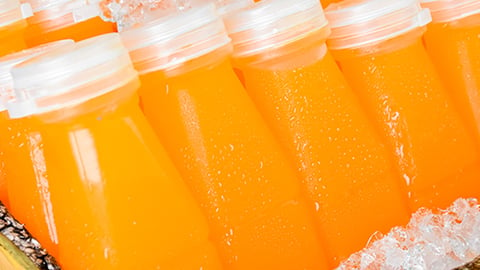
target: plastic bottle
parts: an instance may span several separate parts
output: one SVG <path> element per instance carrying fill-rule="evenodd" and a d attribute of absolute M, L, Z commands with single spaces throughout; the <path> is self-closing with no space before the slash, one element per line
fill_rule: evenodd
<path fill-rule="evenodd" d="M 22 143 L 17 143 L 17 139 L 21 137 L 21 133 L 28 127 L 22 127 L 21 122 L 10 119 L 7 109 L 8 103 L 14 98 L 13 81 L 10 71 L 12 67 L 35 56 L 73 43 L 73 40 L 62 40 L 11 54 L 0 58 L 0 163 L 1 168 L 0 199 L 16 217 L 20 219 L 33 232 L 39 233 L 37 238 L 47 250 L 56 255 L 55 233 L 48 229 L 49 224 L 48 211 L 40 205 L 39 194 L 30 193 L 30 196 L 20 198 L 13 194 L 13 199 L 11 203 L 9 199 L 8 190 L 9 185 L 22 192 L 28 193 L 32 190 L 37 190 L 37 185 L 41 182 L 32 182 L 31 185 L 23 180 L 28 178 L 35 179 L 35 176 L 32 162 L 30 158 L 30 152 L 26 150 L 26 145 Z"/>
<path fill-rule="evenodd" d="M 157 19 L 122 33 L 122 37 L 140 74 L 141 86 L 140 93 L 144 112 L 207 216 L 212 230 L 212 238 L 217 245 L 226 269 L 324 269 L 325 265 L 311 215 L 301 197 L 296 177 L 284 154 L 237 78 L 230 63 L 231 46 L 221 19 L 217 15 L 213 5 L 203 5 L 184 12 Z"/>
<path fill-rule="evenodd" d="M 327 42 L 347 79 L 358 95 L 387 142 L 408 188 L 413 208 L 426 207 L 446 207 L 459 197 L 480 195 L 477 185 L 480 174 L 480 155 L 459 114 L 455 109 L 422 43 L 422 36 L 425 31 L 425 25 L 431 21 L 429 10 L 421 9 L 419 2 L 412 0 L 399 1 L 393 0 L 369 0 L 357 1 L 353 0 L 330 5 L 325 11 L 332 28 L 332 34 Z"/>
<path fill-rule="evenodd" d="M 184 183 L 152 131 L 137 105 L 138 78 L 126 50 L 117 34 L 108 34 L 85 40 L 29 60 L 12 69 L 17 102 L 9 105 L 9 113 L 12 118 L 23 119 L 30 128 L 25 136 L 32 145 L 34 163 L 42 163 L 38 171 L 47 177 L 44 188 L 48 185 L 51 208 L 55 217 L 55 225 L 58 237 L 58 259 L 64 269 L 222 269 L 216 251 L 209 241 L 206 221 Z M 16 199 L 31 195 L 17 191 Z"/>
<path fill-rule="evenodd" d="M 424 36 L 424 41 L 426 48 L 446 85 L 449 92 L 462 117 L 468 125 L 470 130 L 480 143 L 480 38 L 480 1 L 474 0 L 462 0 L 456 1 L 438 0 L 422 1 L 423 7 L 429 8 L 432 14 L 432 23 L 428 25 L 427 30 Z"/>
<path fill-rule="evenodd" d="M 293 3 L 288 0 L 264 0 L 255 6 L 235 13 L 228 17 L 225 22 L 234 46 L 234 65 L 243 75 L 247 91 L 289 155 L 298 172 L 312 208 L 316 213 L 316 219 L 323 233 L 323 238 L 329 253 L 331 266 L 335 267 L 352 253 L 363 248 L 372 234 L 377 231 L 388 232 L 393 226 L 407 224 L 410 215 L 405 190 L 401 188 L 398 174 L 391 158 L 373 125 L 367 118 L 358 101 L 326 47 L 326 39 L 330 31 L 318 0 L 300 0 Z M 350 225 L 355 219 L 355 226 Z"/>
<path fill-rule="evenodd" d="M 79 41 L 102 34 L 113 32 L 115 31 L 115 24 L 103 21 L 99 16 L 101 12 L 99 7 L 93 3 L 87 4 L 86 0 L 23 0 L 31 4 L 34 15 L 28 18 L 28 26 L 25 35 L 25 39 L 28 46 L 31 47 L 45 43 L 65 39 L 72 39 L 75 41 Z"/>
<path fill-rule="evenodd" d="M 24 32 L 27 24 L 24 18 L 27 17 L 29 12 L 24 8 L 28 8 L 28 6 L 22 6 L 18 0 L 2 0 L 0 3 L 0 57 L 12 53 L 20 51 L 26 48 L 24 37 Z"/>

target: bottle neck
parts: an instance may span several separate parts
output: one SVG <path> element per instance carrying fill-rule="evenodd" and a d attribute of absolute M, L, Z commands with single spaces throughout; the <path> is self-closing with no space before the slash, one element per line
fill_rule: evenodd
<path fill-rule="evenodd" d="M 472 15 L 470 16 L 455 20 L 446 22 L 437 22 L 433 21 L 429 26 L 434 25 L 441 25 L 442 27 L 455 28 L 453 29 L 466 28 L 479 28 L 480 30 L 480 13 L 478 14 Z"/>
<path fill-rule="evenodd" d="M 23 19 L 20 21 L 15 23 L 11 25 L 6 29 L 0 29 L 0 57 L 3 56 L 26 49 L 27 47 L 24 38 L 26 23 Z"/>
<path fill-rule="evenodd" d="M 111 91 L 76 105 L 55 110 L 43 113 L 36 114 L 35 118 L 41 119 L 44 123 L 49 123 L 68 122 L 81 117 L 85 119 L 90 119 L 97 118 L 102 115 L 113 113 L 121 109 L 125 106 L 131 107 L 132 103 L 139 111 L 138 104 L 138 97 L 136 92 L 140 85 L 138 80 L 133 80 L 128 83 Z"/>
<path fill-rule="evenodd" d="M 251 67 L 263 69 L 274 69 L 279 70 L 294 69 L 315 63 L 323 59 L 328 51 L 325 42 L 325 31 L 329 31 L 324 28 L 307 34 L 299 36 L 280 46 L 268 49 L 246 57 L 234 57 L 234 64 L 238 69 Z"/>
<path fill-rule="evenodd" d="M 227 44 L 210 52 L 190 60 L 161 69 L 152 69 L 147 72 L 139 72 L 143 75 L 151 74 L 154 73 L 164 78 L 176 77 L 190 72 L 214 65 L 216 65 L 221 62 L 226 58 L 230 57 L 232 49 L 230 44 Z"/>
<path fill-rule="evenodd" d="M 34 13 L 35 14 L 27 19 L 29 26 L 34 28 L 41 33 L 45 33 L 69 27 L 76 24 L 99 17 L 98 13 L 93 5 L 90 5 L 83 8 L 78 8 L 73 10 L 67 11 L 50 10 L 48 9 L 39 11 Z"/>
<path fill-rule="evenodd" d="M 20 20 L 7 25 L 1 26 L 0 27 L 0 37 L 6 36 L 16 32 L 22 31 L 27 27 L 27 23 L 25 19 L 22 19 Z"/>
<path fill-rule="evenodd" d="M 422 37 L 426 30 L 426 27 L 419 27 L 400 35 L 395 37 L 387 40 L 382 41 L 377 43 L 355 48 L 342 49 L 336 50 L 331 48 L 330 50 L 337 60 L 340 61 L 343 59 L 365 56 L 374 56 L 381 55 L 396 51 L 410 46 L 416 42 L 420 41 Z"/>

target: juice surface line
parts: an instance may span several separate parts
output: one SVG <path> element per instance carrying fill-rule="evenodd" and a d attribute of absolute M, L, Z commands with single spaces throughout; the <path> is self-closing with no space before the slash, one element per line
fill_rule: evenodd
<path fill-rule="evenodd" d="M 469 129 L 474 135 L 478 143 L 480 143 L 480 30 L 480 1 L 474 0 L 446 1 L 442 0 L 435 0 L 431 1 L 422 1 L 422 7 L 429 8 L 432 14 L 432 22 L 427 26 L 427 30 L 423 39 L 428 52 L 430 56 L 447 87 L 448 92 L 460 112 L 463 119 L 467 122 Z"/>
<path fill-rule="evenodd" d="M 75 41 L 80 41 L 91 37 L 116 31 L 115 24 L 104 21 L 99 17 L 101 13 L 100 7 L 93 3 L 89 3 L 83 0 L 23 0 L 31 5 L 34 15 L 27 19 L 28 25 L 25 34 L 25 39 L 28 46 L 31 47 L 45 43 L 65 39 L 72 39 Z"/>
<path fill-rule="evenodd" d="M 330 31 L 318 0 L 303 0 L 293 3 L 288 0 L 265 0 L 249 8 L 227 17 L 225 22 L 234 46 L 234 66 L 241 70 L 247 91 L 285 149 L 296 168 L 311 206 L 315 211 L 316 219 L 328 251 L 331 267 L 337 266 L 339 262 L 365 246 L 372 234 L 378 231 L 387 232 L 394 226 L 406 224 L 410 215 L 405 188 L 401 187 L 398 174 L 386 148 L 358 101 L 326 47 L 325 41 Z"/>
<path fill-rule="evenodd" d="M 278 144 L 236 77 L 229 60 L 231 48 L 224 26 L 214 9 L 213 5 L 203 5 L 184 12 L 157 19 L 121 34 L 139 73 L 142 85 L 140 91 L 144 112 L 207 216 L 212 233 L 212 238 L 218 248 L 226 269 L 327 269 L 311 214 L 301 195 L 295 174 Z"/>
<path fill-rule="evenodd" d="M 73 43 L 73 40 L 62 40 L 11 54 L 0 58 L 0 158 L 1 174 L 0 199 L 16 217 L 22 221 L 49 252 L 54 255 L 56 254 L 56 242 L 55 231 L 51 229 L 50 215 L 47 209 L 42 206 L 39 193 L 37 187 L 41 185 L 41 178 L 36 174 L 34 169 L 35 165 L 30 158 L 31 152 L 30 144 L 25 142 L 22 135 L 27 127 L 22 126 L 22 122 L 18 119 L 10 119 L 7 109 L 9 102 L 14 99 L 13 80 L 10 71 L 14 66 L 35 56 Z M 10 196 L 13 200 L 8 200 Z"/>
<path fill-rule="evenodd" d="M 2 0 L 0 3 L 0 57 L 5 55 L 23 50 L 27 47 L 24 38 L 24 34 L 27 24 L 24 18 L 28 16 L 25 11 L 22 10 L 22 6 L 19 0 Z"/>
<path fill-rule="evenodd" d="M 455 109 L 422 43 L 422 35 L 425 30 L 425 25 L 432 20 L 429 11 L 421 8 L 416 0 L 395 1 L 375 0 L 347 1 L 330 5 L 325 11 L 332 28 L 332 34 L 327 42 L 346 77 L 386 140 L 395 159 L 404 181 L 408 186 L 408 192 L 414 210 L 420 207 L 446 207 L 459 197 L 479 196 L 480 192 L 477 184 L 480 177 L 480 156 L 473 137 L 467 130 L 459 114 Z"/>
<path fill-rule="evenodd" d="M 138 78 L 126 50 L 117 34 L 106 34 L 71 45 L 29 60 L 12 69 L 17 100 L 9 106 L 9 112 L 13 119 L 22 119 L 30 128 L 25 136 L 36 143 L 32 162 L 42 162 L 41 170 L 48 178 L 40 189 L 48 188 L 48 198 L 42 197 L 43 201 L 47 200 L 55 217 L 55 226 L 58 238 L 58 261 L 66 269 L 221 269 L 217 252 L 208 239 L 208 229 L 205 218 L 139 109 L 137 96 Z M 30 195 L 17 193 L 18 200 Z"/>

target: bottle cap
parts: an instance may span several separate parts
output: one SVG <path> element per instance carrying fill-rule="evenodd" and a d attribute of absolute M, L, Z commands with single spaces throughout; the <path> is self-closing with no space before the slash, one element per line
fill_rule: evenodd
<path fill-rule="evenodd" d="M 137 74 L 132 65 L 127 51 L 123 46 L 118 34 L 110 33 L 81 41 L 32 58 L 12 68 L 12 72 L 16 100 L 7 104 L 11 118 L 19 118 L 32 114 L 45 112 L 79 104 L 88 100 L 107 93 L 127 84 L 137 79 Z"/>
<path fill-rule="evenodd" d="M 141 25 L 122 32 L 121 35 L 123 42 L 130 52 L 133 63 L 140 74 L 146 73 L 157 70 L 163 70 L 173 68 L 185 62 L 213 51 L 230 43 L 230 41 L 221 18 L 216 12 L 214 4 L 208 4 L 194 7 L 185 11 L 157 18 Z"/>
<path fill-rule="evenodd" d="M 66 45 L 72 44 L 75 42 L 72 40 L 62 40 L 44 44 L 39 46 L 8 55 L 0 58 L 0 111 L 6 110 L 6 103 L 14 98 L 13 83 L 13 78 L 11 74 L 11 70 L 14 66 L 31 58 L 36 56 Z"/>
<path fill-rule="evenodd" d="M 26 4 L 22 4 L 17 0 L 0 0 L 0 27 L 3 27 L 19 21 L 32 15 L 30 5 Z"/>
<path fill-rule="evenodd" d="M 252 0 L 217 0 L 216 2 L 217 10 L 220 15 L 221 16 L 225 16 L 229 15 L 233 12 L 240 10 L 256 3 Z"/>
<path fill-rule="evenodd" d="M 299 0 L 295 1 L 287 0 L 264 0 L 239 11 L 226 17 L 225 22 L 228 32 L 231 38 L 234 49 L 234 56 L 246 56 L 258 53 L 271 48 L 279 47 L 285 44 L 326 27 L 325 38 L 329 35 L 328 23 L 325 17 L 319 0 Z"/>
<path fill-rule="evenodd" d="M 43 28 L 48 29 L 55 29 L 59 27 L 64 27 L 95 17 L 100 16 L 101 12 L 100 6 L 96 3 L 83 0 L 23 0 L 30 4 L 35 15 L 28 22 L 32 24 L 42 25 Z"/>
<path fill-rule="evenodd" d="M 447 22 L 462 19 L 466 17 L 471 16 L 476 14 L 480 14 L 480 0 L 424 0 L 420 2 L 422 6 L 429 9 L 432 15 L 433 22 Z"/>
<path fill-rule="evenodd" d="M 332 33 L 327 42 L 330 49 L 337 49 L 356 48 L 376 43 L 396 37 L 414 29 L 425 26 L 432 20 L 428 9 L 422 9 L 418 0 L 346 0 L 341 2 L 330 4 L 325 10 L 326 16 L 332 29 Z"/>

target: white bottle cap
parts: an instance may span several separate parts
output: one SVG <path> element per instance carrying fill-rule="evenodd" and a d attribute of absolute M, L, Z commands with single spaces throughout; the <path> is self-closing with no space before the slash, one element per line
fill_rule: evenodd
<path fill-rule="evenodd" d="M 261 52 L 268 49 L 278 47 L 297 39 L 302 36 L 321 29 L 329 27 L 319 0 L 264 0 L 232 14 L 224 18 L 228 33 L 232 39 L 232 43 L 234 47 L 234 56 L 246 56 Z M 330 32 L 326 31 L 325 39 Z"/>
<path fill-rule="evenodd" d="M 217 10 L 220 15 L 221 16 L 225 16 L 229 15 L 233 12 L 240 10 L 256 3 L 252 0 L 219 0 L 217 1 L 216 2 Z"/>
<path fill-rule="evenodd" d="M 129 51 L 133 62 L 137 70 L 142 74 L 157 70 L 163 70 L 173 68 L 185 62 L 213 51 L 230 43 L 230 41 L 221 18 L 217 13 L 213 4 L 208 4 L 190 8 L 183 12 L 178 12 L 171 15 L 158 18 L 131 29 L 126 30 L 121 33 L 122 40 Z"/>
<path fill-rule="evenodd" d="M 23 0 L 30 4 L 35 15 L 29 22 L 35 24 L 43 25 L 44 28 L 63 26 L 64 27 L 95 17 L 100 16 L 101 12 L 100 7 L 97 3 L 85 0 Z M 53 20 L 58 20 L 58 22 L 51 24 Z"/>
<path fill-rule="evenodd" d="M 480 0 L 424 0 L 420 2 L 422 6 L 429 9 L 432 15 L 433 22 L 447 22 L 462 19 L 476 14 L 480 14 Z"/>
<path fill-rule="evenodd" d="M 84 40 L 68 46 L 64 46 L 55 50 L 30 59 L 12 68 L 14 82 L 16 101 L 8 104 L 9 113 L 12 118 L 18 118 L 37 113 L 41 113 L 79 104 L 112 91 L 137 79 L 137 74 L 132 65 L 127 51 L 123 46 L 118 34 L 111 33 Z"/>
<path fill-rule="evenodd" d="M 72 44 L 75 42 L 72 40 L 62 40 L 44 44 L 33 48 L 24 50 L 16 53 L 10 54 L 6 56 L 0 58 L 0 111 L 6 110 L 6 103 L 11 100 L 15 97 L 13 88 L 13 78 L 11 74 L 11 70 L 14 66 L 31 58 L 66 45 Z"/>
<path fill-rule="evenodd" d="M 332 33 L 327 42 L 330 49 L 337 49 L 356 48 L 384 41 L 393 38 L 417 28 L 425 26 L 432 20 L 428 9 L 422 9 L 418 0 L 346 0 L 341 2 L 330 4 L 325 10 L 326 16 L 332 29 Z"/>
<path fill-rule="evenodd" d="M 0 27 L 3 27 L 12 24 L 25 18 L 31 16 L 31 10 L 29 5 L 20 3 L 19 0 L 0 0 Z"/>

